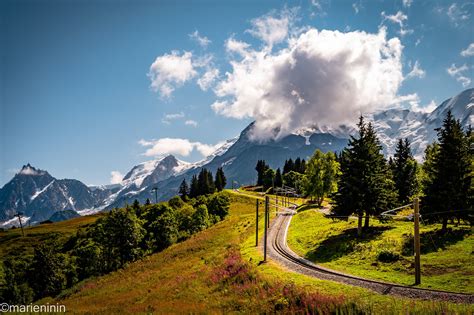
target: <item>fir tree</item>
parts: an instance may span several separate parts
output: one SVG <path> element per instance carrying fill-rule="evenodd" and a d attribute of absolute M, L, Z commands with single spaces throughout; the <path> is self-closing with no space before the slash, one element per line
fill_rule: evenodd
<path fill-rule="evenodd" d="M 199 185 L 198 180 L 196 175 L 193 175 L 191 181 L 189 196 L 191 198 L 196 198 L 198 195 L 199 197 Z"/>
<path fill-rule="evenodd" d="M 189 188 L 185 179 L 184 178 L 179 188 L 179 194 L 181 198 L 181 199 L 185 200 L 188 197 L 189 193 Z"/>
<path fill-rule="evenodd" d="M 338 190 L 334 197 L 334 201 L 335 205 L 333 209 L 334 213 L 339 216 L 348 216 L 354 214 L 358 215 L 358 235 L 362 236 L 362 225 L 365 214 L 365 228 L 369 227 L 370 216 L 377 214 L 393 205 L 395 199 L 394 192 L 394 184 L 391 175 L 384 157 L 381 152 L 382 148 L 378 140 L 374 129 L 371 123 L 366 124 L 361 115 L 358 125 L 359 130 L 357 138 L 351 136 L 348 147 L 344 149 L 340 161 L 341 173 L 338 183 Z"/>
<path fill-rule="evenodd" d="M 261 186 L 263 185 L 263 181 L 264 175 L 266 171 L 269 167 L 268 166 L 264 160 L 258 160 L 255 170 L 257 171 L 257 186 Z"/>
<path fill-rule="evenodd" d="M 283 180 L 282 175 L 280 169 L 281 168 L 278 168 L 275 175 L 274 186 L 277 187 L 282 187 L 283 185 Z"/>
<path fill-rule="evenodd" d="M 226 183 L 226 178 L 223 170 L 222 167 L 219 167 L 216 172 L 215 179 L 215 186 L 217 191 L 221 191 L 225 188 L 227 181 Z"/>
<path fill-rule="evenodd" d="M 473 174 L 472 173 L 473 157 L 471 145 L 472 141 L 471 135 L 469 129 L 465 134 L 459 120 L 455 120 L 451 112 L 449 110 L 443 122 L 443 126 L 437 130 L 439 147 L 435 152 L 429 152 L 433 155 L 428 165 L 423 166 L 426 172 L 426 180 L 425 195 L 422 199 L 422 206 L 421 210 L 428 221 L 442 221 L 442 231 L 447 231 L 447 224 L 449 219 L 467 217 L 467 210 L 472 209 L 472 196 L 473 192 L 472 185 Z"/>
<path fill-rule="evenodd" d="M 417 164 L 412 155 L 408 139 L 403 140 L 399 139 L 394 156 L 394 160 L 390 159 L 389 164 L 393 174 L 395 185 L 398 195 L 398 204 L 403 205 L 409 203 L 411 199 L 418 191 L 417 172 Z"/>

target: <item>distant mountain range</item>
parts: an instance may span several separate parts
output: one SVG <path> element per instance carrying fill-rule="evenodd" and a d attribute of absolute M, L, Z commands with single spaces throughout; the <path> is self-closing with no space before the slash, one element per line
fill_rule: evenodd
<path fill-rule="evenodd" d="M 280 139 L 263 142 L 251 141 L 250 134 L 253 124 L 249 124 L 241 133 L 239 137 L 229 140 L 211 155 L 205 159 L 196 163 L 189 163 L 181 161 L 170 155 L 142 163 L 132 168 L 125 176 L 120 185 L 89 187 L 77 180 L 67 179 L 58 180 L 45 171 L 26 165 L 0 191 L 0 221 L 4 221 L 4 225 L 14 224 L 13 216 L 20 211 L 31 222 L 37 222 L 49 219 L 54 214 L 59 211 L 71 210 L 84 215 L 130 204 L 136 199 L 143 203 L 147 198 L 154 200 L 153 188 L 158 188 L 158 200 L 165 200 L 176 194 L 181 181 L 185 179 L 189 182 L 191 177 L 205 167 L 214 172 L 222 166 L 228 180 L 228 186 L 254 183 L 256 177 L 255 166 L 257 160 L 264 159 L 272 168 L 281 167 L 286 159 L 300 157 L 307 159 L 317 149 L 324 151 L 340 151 L 346 146 L 348 137 L 356 132 L 355 125 L 319 126 L 306 127 Z M 407 109 L 390 109 L 368 115 L 367 120 L 372 121 L 384 148 L 384 153 L 391 156 L 394 152 L 398 138 L 408 138 L 412 144 L 412 149 L 416 158 L 421 161 L 426 146 L 437 138 L 435 128 L 440 127 L 448 109 L 466 126 L 474 124 L 474 89 L 468 89 L 458 95 L 443 102 L 431 113 L 414 112 Z M 55 220 L 68 216 L 56 215 Z"/>

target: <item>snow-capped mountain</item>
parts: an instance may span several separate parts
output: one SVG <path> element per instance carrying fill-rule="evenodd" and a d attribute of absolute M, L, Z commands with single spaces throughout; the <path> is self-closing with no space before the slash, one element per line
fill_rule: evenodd
<path fill-rule="evenodd" d="M 148 198 L 154 200 L 153 188 L 157 188 L 158 200 L 166 200 L 176 194 L 183 179 L 188 181 L 204 167 L 214 173 L 218 167 L 223 167 L 229 187 L 234 183 L 241 185 L 254 183 L 256 176 L 255 167 L 257 160 L 264 159 L 273 168 L 282 167 L 286 159 L 299 157 L 307 159 L 317 149 L 328 151 L 340 151 L 346 146 L 348 137 L 356 132 L 357 117 L 354 117 L 354 125 L 322 126 L 307 127 L 277 140 L 269 140 L 265 142 L 255 142 L 250 137 L 250 132 L 253 127 L 253 123 L 246 127 L 238 137 L 227 141 L 208 157 L 195 163 L 183 162 L 170 155 L 136 165 L 123 177 L 122 184 L 111 186 L 88 187 L 77 180 L 57 180 L 46 172 L 27 165 L 8 183 L 0 191 L 0 221 L 7 220 L 14 221 L 13 215 L 20 211 L 27 217 L 37 221 L 48 219 L 55 211 L 74 210 L 83 215 L 130 204 L 136 199 L 143 203 Z M 474 123 L 474 89 L 468 89 L 458 95 L 443 102 L 431 113 L 416 112 L 405 109 L 390 109 L 367 115 L 366 120 L 372 122 L 387 155 L 393 155 L 398 138 L 408 138 L 412 144 L 412 149 L 416 158 L 421 161 L 426 146 L 436 140 L 437 134 L 435 130 L 441 126 L 448 110 L 466 126 Z"/>
<path fill-rule="evenodd" d="M 33 222 L 47 220 L 57 211 L 69 210 L 78 211 L 84 209 L 96 207 L 106 197 L 111 193 L 107 190 L 101 189 L 92 190 L 81 182 L 73 179 L 57 179 L 53 177 L 46 171 L 35 168 L 28 163 L 15 175 L 13 179 L 0 189 L 0 221 L 11 219 L 16 213 L 21 212 Z"/>

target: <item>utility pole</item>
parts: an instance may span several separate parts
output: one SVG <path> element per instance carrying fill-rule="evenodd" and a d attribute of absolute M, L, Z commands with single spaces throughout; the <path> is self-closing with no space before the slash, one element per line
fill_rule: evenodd
<path fill-rule="evenodd" d="M 267 250 L 267 227 L 268 229 L 267 222 L 268 213 L 269 203 L 269 197 L 267 196 L 265 196 L 265 214 L 264 237 L 264 262 L 266 262 Z"/>
<path fill-rule="evenodd" d="M 18 218 L 20 226 L 22 233 L 23 238 L 25 236 L 22 224 L 21 217 L 22 213 L 20 212 L 15 215 L 18 217 Z"/>
<path fill-rule="evenodd" d="M 256 247 L 258 247 L 258 237 L 259 239 L 258 233 L 259 217 L 259 201 L 260 200 L 256 199 Z"/>
<path fill-rule="evenodd" d="M 415 285 L 417 285 L 421 283 L 421 274 L 420 253 L 420 244 L 419 223 L 419 200 L 417 197 L 414 201 L 414 241 L 415 263 Z"/>

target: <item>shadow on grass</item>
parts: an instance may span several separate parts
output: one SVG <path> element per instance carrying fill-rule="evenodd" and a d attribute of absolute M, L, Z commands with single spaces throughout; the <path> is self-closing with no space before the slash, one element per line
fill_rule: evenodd
<path fill-rule="evenodd" d="M 359 243 L 367 243 L 381 235 L 384 231 L 392 229 L 394 227 L 384 226 L 377 227 L 372 227 L 368 230 L 364 230 L 361 238 L 357 237 L 357 228 L 346 229 L 343 233 L 336 235 L 330 236 L 322 242 L 321 242 L 317 248 L 308 252 L 306 258 L 314 262 L 319 263 L 328 262 L 349 254 L 355 250 L 355 246 Z"/>
<path fill-rule="evenodd" d="M 440 229 L 433 230 L 428 232 L 420 233 L 420 244 L 421 254 L 425 254 L 435 252 L 439 249 L 445 250 L 447 246 L 455 244 L 460 241 L 464 239 L 467 234 L 468 236 L 471 232 L 470 228 L 456 229 L 454 230 L 449 227 L 445 233 Z M 401 254 L 405 256 L 412 256 L 414 253 L 414 240 L 413 235 L 404 235 L 405 240 L 404 241 L 402 249 Z"/>

